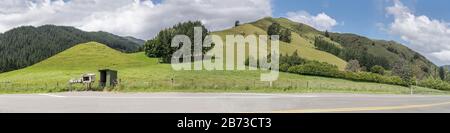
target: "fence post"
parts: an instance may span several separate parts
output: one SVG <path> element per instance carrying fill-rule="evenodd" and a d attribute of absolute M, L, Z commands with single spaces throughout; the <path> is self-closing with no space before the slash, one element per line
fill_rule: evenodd
<path fill-rule="evenodd" d="M 171 83 L 172 89 L 174 86 L 174 80 L 175 79 L 171 78 Z"/>
<path fill-rule="evenodd" d="M 309 89 L 309 81 L 307 81 L 306 88 Z"/>
<path fill-rule="evenodd" d="M 256 82 L 257 81 L 253 80 L 253 88 L 256 88 Z"/>
<path fill-rule="evenodd" d="M 290 81 L 290 87 L 293 88 L 293 84 L 292 80 L 288 80 Z"/>

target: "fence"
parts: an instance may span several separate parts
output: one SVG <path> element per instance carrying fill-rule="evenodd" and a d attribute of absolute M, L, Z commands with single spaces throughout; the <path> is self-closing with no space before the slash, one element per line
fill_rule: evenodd
<path fill-rule="evenodd" d="M 410 88 L 392 85 L 361 82 L 347 82 L 322 80 L 318 83 L 317 80 L 291 80 L 287 79 L 283 80 L 278 80 L 271 83 L 250 79 L 225 79 L 221 80 L 213 79 L 188 79 L 184 78 L 182 79 L 160 79 L 138 80 L 119 80 L 119 84 L 113 88 L 105 88 L 106 90 L 115 91 L 163 91 L 167 90 L 172 91 L 187 91 L 191 90 L 210 91 L 236 91 L 243 92 L 241 91 L 262 92 L 360 92 L 383 93 L 387 93 L 410 94 Z M 0 92 L 51 92 L 74 91 L 83 91 L 88 90 L 88 86 L 81 84 L 69 84 L 66 82 L 36 82 L 32 83 L 0 82 Z M 417 87 L 413 87 L 414 93 L 418 94 L 441 93 L 441 91 Z M 103 90 L 98 87 L 98 83 L 93 83 L 90 90 Z"/>

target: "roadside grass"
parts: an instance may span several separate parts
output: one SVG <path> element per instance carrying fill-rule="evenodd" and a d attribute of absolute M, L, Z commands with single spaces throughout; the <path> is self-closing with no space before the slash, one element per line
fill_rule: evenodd
<path fill-rule="evenodd" d="M 159 64 L 157 59 L 148 58 L 142 53 L 127 54 L 121 53 L 101 44 L 95 43 L 88 43 L 78 45 L 55 56 L 49 59 L 24 69 L 0 74 L 0 94 L 15 93 L 45 93 L 71 91 L 85 91 L 86 87 L 79 84 L 69 85 L 68 81 L 73 78 L 77 78 L 85 73 L 94 73 L 99 76 L 98 69 L 108 68 L 118 70 L 119 81 L 119 85 L 114 88 L 106 88 L 107 91 L 128 92 L 224 92 L 255 93 L 360 93 L 383 94 L 410 94 L 410 88 L 399 86 L 373 83 L 349 81 L 349 80 L 284 73 L 280 73 L 279 80 L 272 83 L 272 87 L 268 82 L 260 82 L 260 76 L 263 71 L 173 71 L 170 64 Z M 449 92 L 419 87 L 413 87 L 414 94 L 449 94 Z M 101 91 L 95 82 L 92 88 L 96 90 Z"/>

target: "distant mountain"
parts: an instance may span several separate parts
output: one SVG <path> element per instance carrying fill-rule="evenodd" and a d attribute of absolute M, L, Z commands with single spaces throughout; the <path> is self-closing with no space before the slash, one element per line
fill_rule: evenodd
<path fill-rule="evenodd" d="M 125 36 L 127 37 L 123 37 L 125 38 L 132 42 L 133 42 L 142 46 L 145 44 L 145 40 L 138 39 L 130 36 Z"/>
<path fill-rule="evenodd" d="M 24 26 L 10 30 L 0 35 L 0 72 L 10 71 L 26 67 L 34 64 L 81 43 L 93 41 L 102 43 L 114 49 L 124 52 L 135 52 L 142 46 L 139 44 L 126 38 L 105 32 L 86 32 L 72 27 L 48 25 L 38 27 Z"/>
<path fill-rule="evenodd" d="M 442 67 L 446 68 L 446 69 L 450 70 L 450 65 L 443 65 Z"/>
<path fill-rule="evenodd" d="M 284 42 L 280 42 L 280 52 L 283 54 L 290 54 L 296 51 L 303 58 L 325 62 L 336 65 L 342 70 L 345 66 L 347 61 L 355 59 L 359 61 L 362 66 L 368 69 L 375 65 L 379 65 L 389 70 L 397 62 L 404 62 L 412 65 L 414 76 L 421 79 L 431 76 L 437 76 L 437 66 L 420 54 L 407 47 L 406 46 L 393 41 L 377 40 L 354 34 L 342 33 L 325 33 L 305 24 L 295 22 L 285 18 L 275 18 L 267 17 L 256 21 L 221 31 L 214 32 L 214 34 L 220 35 L 235 34 L 246 35 L 259 34 L 257 35 L 267 34 L 269 26 L 275 23 L 280 24 L 282 28 L 289 29 L 292 33 L 292 40 L 290 43 Z M 327 42 L 334 45 L 341 49 L 339 53 L 333 53 L 321 50 L 315 46 L 315 42 L 318 37 Z"/>

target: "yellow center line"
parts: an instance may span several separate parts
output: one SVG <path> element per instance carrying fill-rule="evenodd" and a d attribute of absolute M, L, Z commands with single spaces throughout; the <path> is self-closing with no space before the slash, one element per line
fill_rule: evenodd
<path fill-rule="evenodd" d="M 423 108 L 446 105 L 450 104 L 450 102 L 442 102 L 442 103 L 422 104 L 417 105 L 413 105 L 393 106 L 389 106 L 369 107 L 362 107 L 348 108 L 344 108 L 324 109 L 305 109 L 289 110 L 273 111 L 273 113 L 323 113 L 342 112 L 349 112 L 368 111 L 373 111 L 392 110 L 411 109 Z"/>

